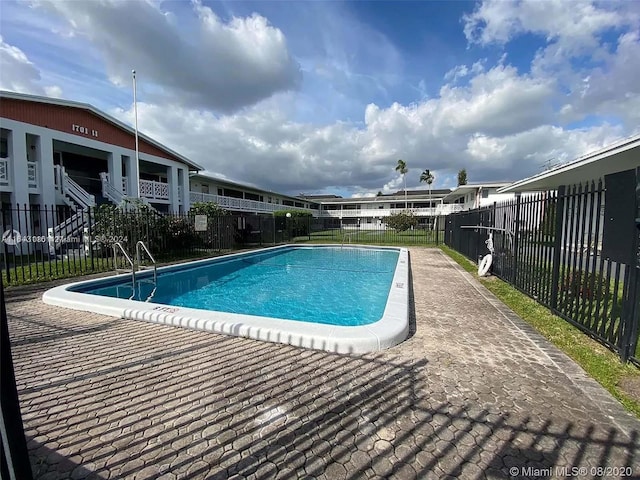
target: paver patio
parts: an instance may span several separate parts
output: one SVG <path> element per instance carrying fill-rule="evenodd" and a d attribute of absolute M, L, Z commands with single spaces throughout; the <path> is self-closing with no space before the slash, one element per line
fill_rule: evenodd
<path fill-rule="evenodd" d="M 544 340 L 438 249 L 410 248 L 414 305 L 412 338 L 397 347 L 375 354 L 348 356 L 84 313 L 45 305 L 40 299 L 44 287 L 13 288 L 6 293 L 16 375 L 34 475 L 42 479 L 71 478 L 256 478 L 489 478 L 569 476 L 562 470 L 535 470 L 553 467 L 576 467 L 575 473 L 594 478 L 598 467 L 627 467 L 640 476 L 640 423 L 567 357 Z"/>

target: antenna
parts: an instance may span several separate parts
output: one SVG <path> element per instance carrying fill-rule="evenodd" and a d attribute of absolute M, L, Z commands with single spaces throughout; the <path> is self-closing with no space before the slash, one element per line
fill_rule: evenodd
<path fill-rule="evenodd" d="M 557 162 L 555 157 L 552 157 L 543 162 L 542 168 L 544 172 L 545 171 L 551 170 L 561 165 L 561 162 Z"/>

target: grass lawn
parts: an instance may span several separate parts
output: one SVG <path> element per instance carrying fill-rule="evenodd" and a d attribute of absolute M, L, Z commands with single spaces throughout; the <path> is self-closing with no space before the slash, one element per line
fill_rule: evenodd
<path fill-rule="evenodd" d="M 445 246 L 440 249 L 474 276 L 499 299 L 577 363 L 616 398 L 631 412 L 640 418 L 640 370 L 631 364 L 623 364 L 617 355 L 606 348 L 563 319 L 553 314 L 546 308 L 496 277 L 482 278 L 477 276 L 477 266 L 464 256 Z"/>
<path fill-rule="evenodd" d="M 47 260 L 25 257 L 22 263 L 10 267 L 9 272 L 11 281 L 7 280 L 7 269 L 2 270 L 2 281 L 5 286 L 9 285 L 13 286 L 24 285 L 61 279 L 79 277 L 85 275 L 114 271 L 112 258 L 110 256 L 94 257 L 93 266 L 90 258 L 79 256 L 75 258 Z M 155 256 L 159 266 L 180 261 L 213 257 L 231 252 L 226 250 L 222 251 L 196 250 L 177 255 L 169 253 Z M 119 268 L 129 268 L 124 262 Z M 124 260 L 119 256 L 120 261 Z"/>

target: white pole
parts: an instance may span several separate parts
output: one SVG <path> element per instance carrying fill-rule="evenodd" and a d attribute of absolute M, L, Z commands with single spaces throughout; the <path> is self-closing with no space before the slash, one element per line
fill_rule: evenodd
<path fill-rule="evenodd" d="M 140 198 L 140 173 L 139 150 L 138 127 L 137 100 L 136 95 L 137 94 L 136 77 L 136 71 L 132 69 L 133 85 L 133 91 L 134 113 L 135 142 L 136 164 L 135 190 L 137 193 L 137 198 Z"/>

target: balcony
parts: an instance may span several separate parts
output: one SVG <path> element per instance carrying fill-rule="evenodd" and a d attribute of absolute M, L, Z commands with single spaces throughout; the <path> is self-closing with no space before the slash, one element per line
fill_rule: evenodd
<path fill-rule="evenodd" d="M 170 187 L 169 183 L 146 180 L 139 180 L 139 191 L 140 197 L 152 201 L 169 202 L 170 198 Z M 124 196 L 128 195 L 128 176 L 122 176 L 121 191 Z M 115 186 L 111 186 L 111 195 L 106 195 L 115 203 L 119 203 L 121 196 L 116 192 L 114 192 Z M 178 185 L 178 203 L 182 204 L 182 186 Z M 108 182 L 110 182 L 110 174 L 105 172 L 101 176 Z"/>
<path fill-rule="evenodd" d="M 168 201 L 170 197 L 169 188 L 169 184 L 161 182 L 145 180 L 139 180 L 139 186 L 140 196 L 146 198 L 150 200 L 161 200 Z"/>
<path fill-rule="evenodd" d="M 27 164 L 27 186 L 30 191 L 36 191 L 39 187 L 39 170 L 38 163 L 29 161 Z M 10 171 L 10 159 L 6 157 L 4 158 L 0 158 L 0 187 L 9 187 L 12 185 L 12 181 Z"/>
<path fill-rule="evenodd" d="M 196 202 L 210 202 L 215 203 L 221 207 L 228 210 L 258 213 L 270 213 L 282 210 L 297 210 L 310 212 L 312 210 L 303 208 L 252 200 L 195 192 L 190 192 L 190 201 L 192 204 Z"/>
<path fill-rule="evenodd" d="M 29 189 L 38 189 L 38 164 L 34 162 L 27 162 L 27 181 Z"/>
<path fill-rule="evenodd" d="M 408 211 L 419 217 L 437 215 L 437 208 L 411 208 L 407 209 L 401 208 L 384 208 L 380 209 L 355 209 L 333 210 L 322 210 L 320 215 L 324 217 L 343 218 L 360 218 L 383 217 Z"/>
<path fill-rule="evenodd" d="M 323 217 L 341 218 L 360 218 L 383 217 L 404 212 L 408 210 L 418 217 L 448 215 L 452 213 L 464 210 L 463 205 L 459 204 L 441 204 L 436 207 L 428 208 L 411 208 L 407 209 L 401 208 L 381 208 L 375 209 L 371 208 L 355 209 L 331 210 L 322 210 L 320 215 Z"/>
<path fill-rule="evenodd" d="M 442 204 L 437 207 L 436 211 L 436 215 L 447 215 L 464 210 L 464 206 L 461 204 Z"/>

